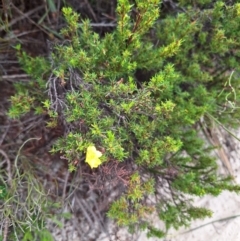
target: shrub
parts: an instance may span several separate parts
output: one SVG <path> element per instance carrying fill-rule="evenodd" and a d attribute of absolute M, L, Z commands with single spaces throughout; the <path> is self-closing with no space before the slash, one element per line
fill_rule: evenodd
<path fill-rule="evenodd" d="M 110 177 L 117 176 L 117 180 L 124 183 L 124 187 L 119 193 L 118 198 L 112 204 L 107 214 L 120 225 L 126 225 L 131 228 L 138 227 L 148 230 L 148 236 L 164 237 L 165 232 L 151 225 L 146 214 L 157 212 L 160 219 L 164 221 L 167 229 L 189 224 L 193 219 L 211 216 L 211 210 L 192 206 L 192 202 L 185 194 L 200 196 L 207 194 L 219 195 L 222 190 L 239 191 L 240 187 L 232 184 L 231 177 L 218 176 L 216 160 L 209 154 L 213 147 L 206 147 L 198 133 L 203 129 L 211 129 L 213 121 L 230 128 L 238 125 L 240 112 L 238 108 L 239 82 L 239 60 L 240 4 L 228 5 L 221 1 L 195 1 L 194 7 L 189 3 L 193 1 L 181 1 L 159 16 L 160 2 L 156 0 L 139 0 L 134 4 L 127 0 L 119 0 L 116 11 L 117 17 L 117 26 L 111 33 L 107 33 L 103 36 L 93 31 L 89 20 L 83 20 L 70 8 L 62 8 L 68 25 L 60 33 L 66 38 L 63 42 L 55 45 L 49 58 L 31 58 L 17 46 L 19 60 L 26 72 L 33 77 L 30 83 L 16 85 L 16 93 L 11 99 L 12 104 L 8 115 L 15 118 L 29 111 L 42 115 L 47 115 L 49 129 L 61 124 L 65 133 L 63 137 L 58 139 L 52 149 L 53 153 L 60 152 L 64 158 L 68 160 L 70 170 L 74 172 L 79 165 L 90 173 L 95 173 L 98 179 L 105 180 L 101 175 L 108 175 L 104 171 L 114 163 L 119 163 L 126 174 L 123 179 L 119 170 Z M 84 160 L 87 152 L 88 164 Z M 88 166 L 89 162 L 93 169 Z"/>

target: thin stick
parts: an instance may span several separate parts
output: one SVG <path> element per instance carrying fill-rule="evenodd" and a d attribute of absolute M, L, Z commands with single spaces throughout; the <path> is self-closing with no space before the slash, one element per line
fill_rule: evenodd
<path fill-rule="evenodd" d="M 7 133 L 9 129 L 9 125 L 8 125 L 2 136 L 0 140 L 0 147 L 2 145 L 3 141 L 4 140 Z"/>
<path fill-rule="evenodd" d="M 26 14 L 21 11 L 15 6 L 12 4 L 12 6 L 17 12 L 21 14 L 23 18 L 27 18 L 29 22 L 30 22 L 34 25 L 40 29 L 48 35 L 49 35 L 49 31 L 48 33 L 43 27 L 36 23 L 32 20 L 31 19 L 30 17 L 29 19 L 29 14 L 26 13 Z M 39 8 L 42 9 L 40 8 L 44 8 L 44 6 L 40 6 Z"/>
<path fill-rule="evenodd" d="M 15 166 L 18 177 L 20 176 L 20 175 L 17 164 L 19 156 L 20 156 L 20 153 L 22 149 L 26 143 L 32 140 L 39 140 L 42 138 L 40 137 L 38 138 L 30 138 L 25 141 L 24 142 L 20 147 L 17 154 L 14 162 L 14 166 Z"/>
<path fill-rule="evenodd" d="M 9 223 L 9 219 L 7 218 L 6 217 L 5 221 L 3 235 L 3 241 L 7 241 L 8 233 Z"/>
<path fill-rule="evenodd" d="M 88 1 L 89 0 L 84 0 L 84 1 L 87 6 L 95 21 L 97 22 L 97 18 L 91 6 Z"/>
<path fill-rule="evenodd" d="M 225 221 L 231 219 L 240 217 L 240 214 L 232 216 L 231 216 L 216 220 L 212 221 L 207 223 L 194 228 L 179 234 L 180 235 L 191 232 L 206 226 L 210 224 L 214 224 L 213 223 Z"/>
<path fill-rule="evenodd" d="M 219 121 L 214 117 L 210 114 L 208 113 L 206 114 L 218 124 L 226 131 L 232 136 L 239 141 L 240 141 L 240 138 L 239 138 L 234 134 L 227 128 Z"/>
<path fill-rule="evenodd" d="M 64 184 L 62 198 L 62 206 L 63 208 L 64 209 L 64 204 L 66 195 L 66 191 L 69 177 L 69 172 L 68 170 L 65 177 Z M 62 237 L 66 237 L 66 231 L 63 227 L 62 232 Z M 64 225 L 64 218 L 63 216 L 61 220 L 62 222 Z M 63 212 L 65 211 L 63 210 Z"/>
<path fill-rule="evenodd" d="M 30 11 L 25 14 L 24 14 L 14 6 L 14 8 L 18 10 L 18 12 L 21 12 L 22 16 L 18 17 L 20 18 L 15 18 L 8 24 L 1 27 L 0 26 L 0 31 L 4 30 L 4 28 L 5 30 L 7 26 L 8 28 L 13 25 L 19 21 L 24 20 L 22 19 L 27 18 L 34 13 L 44 8 L 44 6 L 40 6 Z"/>
<path fill-rule="evenodd" d="M 7 163 L 7 167 L 8 179 L 8 183 L 10 186 L 11 188 L 12 184 L 12 177 L 11 168 L 11 164 L 10 159 L 9 159 L 7 154 L 1 149 L 0 148 L 0 152 L 4 157 Z"/>
<path fill-rule="evenodd" d="M 6 80 L 11 79 L 27 78 L 31 77 L 30 76 L 26 74 L 18 74 L 14 75 L 5 75 L 1 76 L 1 79 L 5 80 L 6 78 Z"/>

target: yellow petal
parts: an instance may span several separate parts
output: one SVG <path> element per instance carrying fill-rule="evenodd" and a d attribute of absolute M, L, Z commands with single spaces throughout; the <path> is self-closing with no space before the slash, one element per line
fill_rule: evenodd
<path fill-rule="evenodd" d="M 102 156 L 102 153 L 101 152 L 97 150 L 95 146 L 89 146 L 87 149 L 86 159 L 86 163 L 88 163 L 89 164 L 91 168 L 96 168 L 101 164 L 101 160 L 98 158 Z"/>

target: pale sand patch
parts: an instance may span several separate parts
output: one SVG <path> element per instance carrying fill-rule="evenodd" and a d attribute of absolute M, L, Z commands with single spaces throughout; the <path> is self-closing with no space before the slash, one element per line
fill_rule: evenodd
<path fill-rule="evenodd" d="M 207 219 L 194 221 L 189 229 L 185 229 L 177 230 L 170 230 L 168 236 L 162 241 L 240 241 L 240 194 L 232 193 L 225 190 L 222 194 L 217 197 L 207 196 L 200 198 L 196 199 L 195 204 L 198 206 L 209 208 L 213 211 L 213 216 Z M 232 167 L 235 178 L 236 183 L 240 185 L 240 142 L 224 131 L 221 131 L 221 136 L 218 137 L 225 151 L 227 157 Z M 160 240 L 155 238 L 148 239 L 143 235 L 137 240 L 146 241 L 155 241 Z M 221 162 L 219 162 L 220 169 L 219 172 L 222 173 L 224 172 L 227 173 L 226 170 Z M 240 139 L 240 129 L 232 132 Z"/>

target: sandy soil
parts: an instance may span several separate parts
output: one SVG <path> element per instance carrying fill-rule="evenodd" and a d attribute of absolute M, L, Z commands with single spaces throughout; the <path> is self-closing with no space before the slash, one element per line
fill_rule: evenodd
<path fill-rule="evenodd" d="M 213 211 L 213 216 L 210 218 L 193 222 L 191 226 L 187 229 L 175 230 L 170 230 L 168 236 L 163 241 L 240 241 L 240 196 L 235 193 L 224 191 L 219 197 L 206 196 L 202 198 L 196 199 L 195 204 L 199 206 L 206 207 Z M 219 140 L 222 145 L 227 158 L 232 168 L 236 183 L 240 185 L 240 141 L 236 140 L 230 135 L 226 132 L 222 130 L 218 135 Z M 219 158 L 220 173 L 226 173 L 227 171 L 223 161 Z M 157 241 L 157 239 L 146 239 L 143 235 L 137 240 L 146 241 Z M 240 129 L 232 131 L 239 139 L 240 137 Z M 217 156 L 219 155 L 218 151 L 214 152 Z"/>

